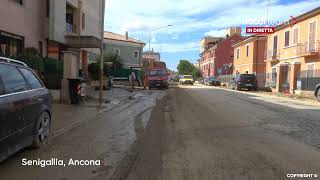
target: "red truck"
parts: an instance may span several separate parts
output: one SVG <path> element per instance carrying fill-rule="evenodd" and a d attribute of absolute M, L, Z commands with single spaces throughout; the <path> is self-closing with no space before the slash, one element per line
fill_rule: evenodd
<path fill-rule="evenodd" d="M 156 68 L 150 68 L 148 71 L 148 77 L 147 75 L 148 85 L 149 89 L 156 88 L 164 89 L 168 89 L 169 87 L 168 78 L 168 74 L 166 70 L 166 68 L 160 68 L 154 67 Z"/>

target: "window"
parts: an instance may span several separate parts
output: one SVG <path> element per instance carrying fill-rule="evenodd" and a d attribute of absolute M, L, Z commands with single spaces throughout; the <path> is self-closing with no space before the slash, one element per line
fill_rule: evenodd
<path fill-rule="evenodd" d="M 278 36 L 274 36 L 273 41 L 273 47 L 272 56 L 277 56 L 278 52 Z"/>
<path fill-rule="evenodd" d="M 246 57 L 249 57 L 249 50 L 250 46 L 248 45 L 246 45 Z"/>
<path fill-rule="evenodd" d="M 295 45 L 299 43 L 299 28 L 297 27 L 296 26 L 293 30 L 292 45 Z"/>
<path fill-rule="evenodd" d="M 240 57 L 240 48 L 237 48 L 237 59 L 241 58 Z"/>
<path fill-rule="evenodd" d="M 28 88 L 24 78 L 20 72 L 18 71 L 16 67 L 2 64 L 0 64 L 0 75 L 2 79 L 6 94 L 7 94 L 24 91 L 28 90 Z"/>
<path fill-rule="evenodd" d="M 15 2 L 21 5 L 23 5 L 23 0 L 12 0 Z"/>
<path fill-rule="evenodd" d="M 85 13 L 82 13 L 82 29 L 85 29 Z"/>
<path fill-rule="evenodd" d="M 133 55 L 134 57 L 134 58 L 138 59 L 139 57 L 139 51 L 134 51 Z"/>
<path fill-rule="evenodd" d="M 316 39 L 317 25 L 317 21 L 312 21 L 314 22 L 310 22 L 309 25 L 309 32 L 308 36 L 309 38 L 308 37 L 309 47 L 309 51 L 314 51 L 316 48 Z"/>
<path fill-rule="evenodd" d="M 46 17 L 49 18 L 50 16 L 50 0 L 46 0 Z"/>
<path fill-rule="evenodd" d="M 10 33 L 2 32 L 0 30 L 0 56 L 14 56 L 22 52 L 24 42 L 24 38 Z"/>
<path fill-rule="evenodd" d="M 284 47 L 288 47 L 290 44 L 290 31 L 286 31 L 285 34 L 285 42 Z"/>
<path fill-rule="evenodd" d="M 0 95 L 3 95 L 5 93 L 2 81 L 1 80 L 0 78 Z"/>
<path fill-rule="evenodd" d="M 114 48 L 113 50 L 113 54 L 120 55 L 120 49 Z"/>
<path fill-rule="evenodd" d="M 315 64 L 314 63 L 311 63 L 307 64 L 307 77 L 315 77 Z"/>
<path fill-rule="evenodd" d="M 39 80 L 34 74 L 34 73 L 27 69 L 23 68 L 19 68 L 20 71 L 23 75 L 28 83 L 32 89 L 38 89 L 43 87 L 42 83 Z"/>

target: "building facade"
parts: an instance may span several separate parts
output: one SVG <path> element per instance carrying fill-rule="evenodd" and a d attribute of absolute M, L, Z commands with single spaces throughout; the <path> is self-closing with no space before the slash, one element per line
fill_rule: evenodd
<path fill-rule="evenodd" d="M 242 40 L 243 38 L 240 34 L 236 33 L 229 37 L 219 42 L 219 41 L 215 43 L 209 44 L 206 49 L 201 55 L 200 53 L 200 69 L 204 77 L 210 76 L 214 76 L 229 75 L 233 73 L 233 61 L 234 49 L 232 45 Z"/>
<path fill-rule="evenodd" d="M 209 37 L 205 37 L 201 40 L 200 45 L 200 54 L 204 53 L 208 48 L 209 45 L 210 47 L 210 44 L 214 44 L 215 43 L 223 40 L 225 38 L 221 37 L 215 37 L 207 36 Z"/>
<path fill-rule="evenodd" d="M 147 51 L 143 52 L 143 58 L 150 59 L 154 59 L 154 61 L 161 61 L 161 56 L 159 52 L 154 52 L 153 49 L 151 51 Z"/>
<path fill-rule="evenodd" d="M 67 0 L 63 1 L 57 0 L 4 0 L 0 2 L 0 55 L 5 56 L 14 56 L 20 53 L 26 47 L 32 47 L 37 48 L 41 56 L 57 59 L 62 61 L 65 59 L 64 52 L 72 51 L 72 54 L 77 56 L 76 61 L 75 66 L 69 66 L 77 69 L 82 68 L 86 77 L 87 75 L 87 69 L 88 59 L 94 55 L 99 54 L 99 50 L 101 39 L 102 7 L 102 0 L 97 0 L 93 1 L 87 0 Z M 78 72 L 76 74 L 67 76 L 78 76 Z"/>
<path fill-rule="evenodd" d="M 43 0 L 22 1 L 16 0 L 2 0 L 0 3 L 0 56 L 15 56 L 20 53 L 26 47 L 34 47 L 39 50 L 40 54 L 45 55 L 46 51 L 46 39 L 43 34 L 43 19 L 45 16 L 45 1 Z"/>
<path fill-rule="evenodd" d="M 241 73 L 239 74 L 256 74 L 258 79 L 258 85 L 262 87 L 263 86 L 265 85 L 265 80 L 266 64 L 264 61 L 265 54 L 267 42 L 267 37 L 265 36 L 254 36 L 256 35 L 245 38 L 244 40 L 243 40 L 233 45 L 234 49 L 233 72 L 233 74 Z"/>
<path fill-rule="evenodd" d="M 141 68 L 142 60 L 142 56 L 143 48 L 145 47 L 145 43 L 129 37 L 127 32 L 125 36 L 110 32 L 105 32 L 104 49 L 105 52 L 110 53 L 114 53 L 119 55 L 123 65 L 123 67 L 128 69 L 135 68 Z"/>
<path fill-rule="evenodd" d="M 273 91 L 280 92 L 295 92 L 297 89 L 302 90 L 310 91 L 314 89 L 316 81 L 320 80 L 320 74 L 318 70 L 320 69 L 320 59 L 319 55 L 320 49 L 320 29 L 319 25 L 320 19 L 320 7 L 319 7 L 295 18 L 295 21 L 290 21 L 290 24 L 286 24 L 277 26 L 275 33 L 268 35 L 267 51 L 265 60 L 267 64 L 266 66 L 266 70 L 269 74 L 273 74 L 266 80 L 271 84 Z"/>

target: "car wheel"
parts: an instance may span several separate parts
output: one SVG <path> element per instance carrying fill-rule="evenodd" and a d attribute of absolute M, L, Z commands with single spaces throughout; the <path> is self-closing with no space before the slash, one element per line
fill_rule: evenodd
<path fill-rule="evenodd" d="M 317 97 L 320 102 L 320 88 L 318 88 L 317 93 Z"/>
<path fill-rule="evenodd" d="M 44 112 L 39 116 L 35 130 L 36 134 L 33 141 L 33 145 L 31 145 L 35 148 L 39 148 L 44 147 L 48 144 L 49 140 L 50 132 L 51 119 L 49 114 L 48 112 Z"/>

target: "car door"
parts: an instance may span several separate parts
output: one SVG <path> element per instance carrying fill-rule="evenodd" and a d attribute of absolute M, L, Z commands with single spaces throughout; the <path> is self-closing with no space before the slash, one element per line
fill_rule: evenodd
<path fill-rule="evenodd" d="M 10 109 L 8 101 L 8 99 L 4 94 L 4 89 L 0 76 L 0 162 L 6 154 L 7 149 L 5 148 L 8 146 L 7 141 L 6 141 L 9 134 L 10 124 L 10 120 L 8 117 L 8 116 Z"/>
<path fill-rule="evenodd" d="M 22 75 L 15 66 L 6 64 L 0 64 L 0 74 L 2 82 L 5 92 L 5 97 L 8 103 L 9 110 L 7 116 L 7 123 L 6 127 L 7 137 L 4 143 L 8 144 L 7 151 L 10 153 L 14 152 L 22 148 L 20 144 L 25 138 L 23 131 L 25 126 L 26 117 L 25 113 L 29 111 L 28 107 L 30 103 L 27 95 L 25 94 L 29 89 L 25 80 Z"/>
<path fill-rule="evenodd" d="M 30 89 L 30 91 L 24 93 L 24 95 L 28 97 L 29 101 L 28 108 L 27 106 L 28 112 L 26 112 L 25 127 L 24 129 L 26 134 L 30 135 L 33 131 L 34 125 L 37 119 L 41 112 L 41 109 L 44 103 L 48 101 L 48 94 L 40 80 L 35 76 L 34 72 L 27 68 L 19 67 L 19 71 L 21 72 L 25 79 Z"/>

